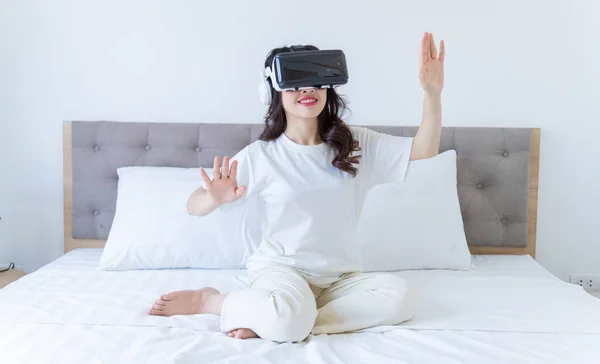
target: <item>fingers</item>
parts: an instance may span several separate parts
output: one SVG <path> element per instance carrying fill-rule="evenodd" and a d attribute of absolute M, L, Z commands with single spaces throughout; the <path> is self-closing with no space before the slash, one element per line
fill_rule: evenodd
<path fill-rule="evenodd" d="M 226 155 L 223 159 L 223 163 L 221 169 L 221 176 L 224 178 L 228 178 L 229 174 L 229 164 L 230 158 L 227 156 Z"/>
<path fill-rule="evenodd" d="M 216 156 L 218 157 L 215 157 L 213 165 L 213 180 L 218 179 L 219 179 L 220 167 L 220 157 Z"/>
<path fill-rule="evenodd" d="M 241 185 L 243 186 L 240 186 L 236 189 L 235 194 L 236 200 L 242 197 L 244 193 L 245 192 L 247 187 L 245 185 Z"/>
<path fill-rule="evenodd" d="M 235 160 L 230 164 L 230 157 L 226 156 L 223 159 L 222 166 L 221 163 L 220 157 L 214 157 L 213 170 L 213 181 L 223 178 L 228 178 L 237 179 L 237 168 L 238 164 Z M 208 176 L 203 168 L 201 168 L 201 173 L 204 180 L 207 184 L 211 182 Z"/>
<path fill-rule="evenodd" d="M 437 51 L 432 33 L 429 33 L 429 34 L 430 54 L 432 59 L 437 59 Z"/>
<path fill-rule="evenodd" d="M 420 65 L 424 65 L 428 61 L 432 59 L 439 59 L 440 62 L 444 62 L 445 58 L 445 42 L 441 39 L 439 54 L 432 34 L 433 33 L 425 32 L 421 41 L 421 50 L 419 60 L 420 58 Z"/>
<path fill-rule="evenodd" d="M 428 51 L 427 37 L 427 33 L 425 33 L 421 41 L 421 46 L 420 61 L 420 65 L 424 65 L 427 61 L 429 52 Z"/>
<path fill-rule="evenodd" d="M 204 168 L 200 168 L 200 172 L 203 179 L 206 185 L 209 185 L 211 182 L 211 180 L 208 175 Z"/>
<path fill-rule="evenodd" d="M 431 49 L 429 33 L 426 33 L 426 37 L 425 35 L 426 41 L 426 58 L 427 60 L 431 60 L 431 54 L 430 47 Z"/>
<path fill-rule="evenodd" d="M 231 164 L 229 175 L 230 178 L 236 180 L 237 178 L 237 170 L 238 164 L 237 160 L 234 160 Z"/>

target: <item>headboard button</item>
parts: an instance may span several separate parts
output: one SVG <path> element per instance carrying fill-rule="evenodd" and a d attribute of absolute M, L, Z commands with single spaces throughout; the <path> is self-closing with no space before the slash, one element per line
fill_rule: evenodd
<path fill-rule="evenodd" d="M 94 149 L 97 153 L 98 152 L 101 150 L 101 147 L 98 145 L 95 145 Z"/>
<path fill-rule="evenodd" d="M 509 152 L 508 151 L 504 151 L 502 154 L 503 157 L 506 158 L 509 156 Z"/>
<path fill-rule="evenodd" d="M 151 146 L 150 145 L 146 145 L 145 148 L 146 151 L 150 151 L 151 150 Z"/>
<path fill-rule="evenodd" d="M 94 216 L 99 216 L 100 214 L 101 213 L 97 210 L 93 210 L 95 211 L 93 212 Z"/>
<path fill-rule="evenodd" d="M 201 150 L 201 149 L 198 145 L 195 149 L 196 152 L 200 152 Z"/>
<path fill-rule="evenodd" d="M 483 183 L 477 183 L 476 186 L 477 189 L 482 189 L 483 187 Z"/>
<path fill-rule="evenodd" d="M 504 218 L 500 218 L 502 219 L 500 220 L 503 225 L 507 225 L 508 220 L 507 219 L 506 217 L 502 217 Z"/>

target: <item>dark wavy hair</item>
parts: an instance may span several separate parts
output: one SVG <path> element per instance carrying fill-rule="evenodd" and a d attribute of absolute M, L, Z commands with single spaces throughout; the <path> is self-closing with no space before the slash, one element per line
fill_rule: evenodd
<path fill-rule="evenodd" d="M 358 141 L 354 139 L 350 127 L 341 119 L 347 107 L 347 102 L 332 88 L 327 88 L 327 101 L 325 106 L 318 118 L 318 124 L 319 135 L 322 141 L 336 150 L 336 155 L 331 164 L 355 177 L 357 173 L 357 167 L 353 165 L 359 163 L 360 156 L 351 156 L 352 152 L 360 150 Z M 265 141 L 269 141 L 277 139 L 286 130 L 287 122 L 280 94 L 271 87 L 272 99 L 264 119 L 265 127 L 259 139 Z M 270 51 L 264 63 L 264 67 L 270 67 L 276 54 L 286 52 L 292 52 L 291 47 L 280 47 Z M 305 45 L 306 49 L 311 50 L 318 50 L 317 46 Z"/>

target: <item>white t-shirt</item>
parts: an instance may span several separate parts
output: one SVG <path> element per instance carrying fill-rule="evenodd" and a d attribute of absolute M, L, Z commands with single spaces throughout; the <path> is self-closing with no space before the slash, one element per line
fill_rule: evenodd
<path fill-rule="evenodd" d="M 263 239 L 258 248 L 248 262 L 249 269 L 274 262 L 285 264 L 299 270 L 311 284 L 328 285 L 342 274 L 361 270 L 356 241 L 356 226 L 366 192 L 376 184 L 405 181 L 413 138 L 387 135 L 360 127 L 351 127 L 354 137 L 359 143 L 360 150 L 354 155 L 362 155 L 356 177 L 333 166 L 335 150 L 324 143 L 317 145 L 299 145 L 283 134 L 275 141 L 257 141 L 249 145 L 231 159 L 238 160 L 237 185 L 247 185 L 246 193 L 236 202 L 223 205 L 219 208 L 224 211 L 240 206 L 250 199 L 255 198 L 263 223 Z"/>

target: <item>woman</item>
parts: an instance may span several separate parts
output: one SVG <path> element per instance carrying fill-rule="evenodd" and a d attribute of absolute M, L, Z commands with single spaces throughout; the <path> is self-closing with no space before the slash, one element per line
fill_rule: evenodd
<path fill-rule="evenodd" d="M 225 211 L 242 205 L 250 199 L 256 199 L 264 217 L 263 241 L 248 262 L 249 289 L 223 294 L 213 288 L 171 292 L 160 297 L 148 313 L 163 316 L 211 313 L 221 316 L 221 330 L 236 338 L 260 337 L 277 342 L 295 342 L 304 340 L 309 334 L 342 333 L 380 325 L 394 325 L 413 318 L 416 310 L 415 295 L 405 280 L 390 274 L 361 273 L 355 238 L 355 227 L 366 192 L 376 184 L 403 181 L 410 161 L 432 157 L 438 153 L 441 129 L 441 93 L 443 84 L 444 41 L 438 55 L 432 35 L 425 32 L 421 43 L 420 66 L 420 81 L 424 91 L 423 118 L 415 138 L 396 137 L 345 124 L 341 118 L 345 104 L 334 89 L 314 89 L 277 92 L 272 89 L 273 100 L 266 116 L 266 126 L 259 140 L 246 147 L 232 159 L 215 157 L 214 178 L 210 179 L 205 171 L 201 169 L 206 188 L 197 189 L 189 198 L 187 207 L 190 214 L 204 216 L 218 208 Z M 272 50 L 265 62 L 265 67 L 271 65 L 274 55 L 291 49 L 281 48 Z"/>

